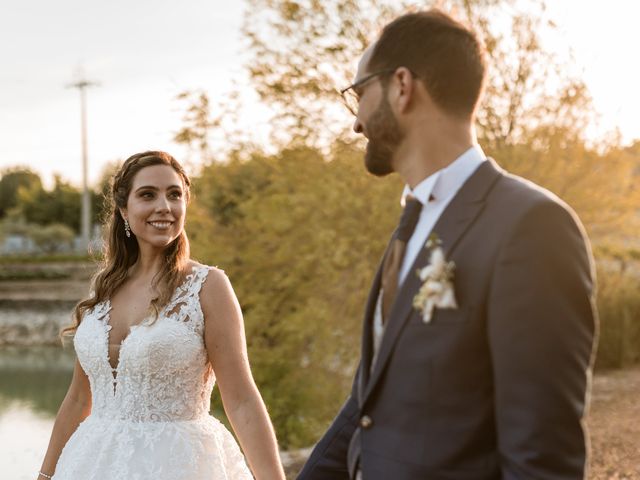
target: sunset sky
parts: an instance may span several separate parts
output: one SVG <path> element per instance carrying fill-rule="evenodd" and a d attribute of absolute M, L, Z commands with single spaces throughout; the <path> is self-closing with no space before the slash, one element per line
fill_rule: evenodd
<path fill-rule="evenodd" d="M 216 0 L 187 0 L 180 2 L 149 0 L 99 2 L 83 0 L 32 0 L 12 1 L 3 0 L 0 21 L 0 170 L 14 165 L 27 165 L 41 174 L 48 186 L 55 171 L 78 186 L 81 178 L 79 92 L 65 87 L 76 79 L 79 65 L 83 65 L 87 78 L 101 84 L 88 92 L 90 179 L 96 181 L 105 163 L 145 149 L 164 149 L 183 159 L 187 151 L 171 142 L 172 135 L 181 125 L 181 105 L 174 96 L 187 89 L 205 89 L 214 101 L 230 92 L 234 84 L 246 82 L 242 67 L 246 59 L 240 28 L 245 3 Z M 602 130 L 619 128 L 626 143 L 640 136 L 640 93 L 640 64 L 635 58 L 640 39 L 636 22 L 640 15 L 640 3 L 628 0 L 610 0 L 605 3 L 588 0 L 549 1 L 549 13 L 560 29 L 556 41 L 559 51 L 571 46 L 602 119 Z M 264 135 L 268 112 L 247 88 L 243 122 L 262 139 Z"/>

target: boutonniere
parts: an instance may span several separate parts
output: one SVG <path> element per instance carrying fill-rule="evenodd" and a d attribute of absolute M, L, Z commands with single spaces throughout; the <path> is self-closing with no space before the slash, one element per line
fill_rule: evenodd
<path fill-rule="evenodd" d="M 434 309 L 439 308 L 443 309 L 447 308 L 454 309 L 458 308 L 455 296 L 453 282 L 455 263 L 452 261 L 447 262 L 441 246 L 441 242 L 436 233 L 432 233 L 427 242 L 425 248 L 431 251 L 429 265 L 417 270 L 417 274 L 422 282 L 420 289 L 413 299 L 413 307 L 422 312 L 422 318 L 424 323 L 428 323 L 431 321 Z"/>

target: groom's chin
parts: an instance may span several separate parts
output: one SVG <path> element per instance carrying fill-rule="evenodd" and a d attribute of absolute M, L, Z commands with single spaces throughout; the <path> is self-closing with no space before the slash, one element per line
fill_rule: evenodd
<path fill-rule="evenodd" d="M 390 156 L 387 155 L 377 154 L 373 152 L 367 147 L 364 160 L 366 170 L 370 173 L 376 176 L 382 177 L 394 172 L 390 161 Z"/>

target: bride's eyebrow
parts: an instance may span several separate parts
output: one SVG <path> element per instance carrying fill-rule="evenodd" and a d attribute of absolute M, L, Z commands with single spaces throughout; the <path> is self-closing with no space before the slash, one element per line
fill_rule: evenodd
<path fill-rule="evenodd" d="M 156 186 L 150 185 L 146 186 L 141 186 L 136 189 L 135 192 L 137 192 L 141 190 L 154 190 L 156 191 L 160 189 Z M 182 186 L 178 185 L 172 185 L 165 188 L 168 190 L 173 189 L 177 189 L 175 188 L 182 190 Z"/>

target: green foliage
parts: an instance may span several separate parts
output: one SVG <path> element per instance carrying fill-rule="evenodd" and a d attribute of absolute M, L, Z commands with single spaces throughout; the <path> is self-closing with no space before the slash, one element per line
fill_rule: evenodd
<path fill-rule="evenodd" d="M 246 161 L 233 156 L 227 162 L 210 164 L 194 182 L 195 197 L 189 211 L 188 230 L 194 258 L 224 268 L 234 285 L 244 312 L 251 364 L 283 447 L 290 448 L 309 445 L 315 441 L 339 408 L 349 389 L 360 349 L 360 335 L 364 303 L 378 262 L 399 213 L 398 198 L 402 188 L 396 176 L 378 180 L 366 174 L 362 165 L 363 151 L 338 142 L 328 162 L 318 150 L 302 147 L 286 149 L 275 155 L 254 153 Z M 617 247 L 599 248 L 595 252 L 610 267 L 601 270 L 598 303 L 601 313 L 601 331 L 597 368 L 610 368 L 640 361 L 640 282 L 632 276 L 611 274 L 611 267 L 620 267 L 619 258 L 611 253 Z M 634 249 L 626 250 L 625 274 L 635 271 Z M 532 160 L 538 157 L 523 148 L 513 157 Z M 221 404 L 216 394 L 213 405 L 220 411 Z M 547 179 L 563 178 L 560 170 Z M 599 154 L 588 152 L 595 160 Z"/>
<path fill-rule="evenodd" d="M 251 80 L 262 100 L 275 111 L 273 144 L 280 150 L 274 155 L 260 154 L 239 144 L 234 154 L 206 166 L 194 184 L 195 197 L 189 213 L 188 230 L 194 257 L 227 270 L 244 311 L 251 364 L 283 447 L 308 446 L 318 438 L 348 393 L 358 357 L 363 307 L 378 262 L 399 213 L 400 183 L 396 176 L 382 180 L 366 176 L 362 164 L 362 139 L 355 142 L 348 132 L 352 120 L 344 114 L 335 88 L 351 82 L 358 58 L 388 20 L 410 8 L 438 5 L 452 9 L 483 35 L 491 61 L 486 96 L 478 117 L 480 142 L 489 154 L 512 173 L 524 176 L 555 192 L 576 209 L 597 245 L 607 244 L 616 249 L 637 237 L 640 190 L 635 188 L 640 160 L 639 148 L 624 149 L 614 141 L 589 146 L 584 133 L 595 117 L 587 90 L 560 55 L 546 51 L 541 37 L 554 28 L 545 16 L 542 1 L 468 0 L 397 2 L 378 0 L 248 0 L 244 28 L 251 55 L 248 68 Z M 598 299 L 602 324 L 598 369 L 640 361 L 638 353 L 638 282 L 631 277 L 617 280 L 603 269 Z M 201 94 L 185 94 L 181 99 L 189 101 L 184 128 L 175 140 L 199 147 L 203 158 L 210 159 L 208 137 L 225 128 L 218 118 L 208 118 L 209 99 Z M 216 395 L 216 410 L 222 408 Z"/>
<path fill-rule="evenodd" d="M 251 80 L 262 100 L 273 108 L 275 112 L 273 141 L 278 145 L 301 142 L 307 145 L 323 146 L 337 137 L 348 138 L 350 122 L 340 105 L 338 90 L 352 82 L 356 69 L 356 64 L 365 48 L 374 41 L 385 24 L 403 13 L 438 6 L 470 26 L 484 40 L 489 58 L 486 92 L 478 113 L 478 131 L 483 144 L 492 149 L 520 142 L 532 132 L 551 125 L 560 126 L 583 139 L 586 125 L 593 119 L 593 110 L 587 89 L 574 67 L 570 50 L 553 52 L 545 47 L 543 36 L 554 33 L 555 26 L 546 13 L 544 0 L 517 2 L 510 0 L 427 0 L 420 1 L 358 0 L 332 0 L 320 2 L 309 0 L 247 0 L 248 6 L 243 29 L 252 56 L 247 66 Z"/>
<path fill-rule="evenodd" d="M 182 91 L 175 99 L 181 103 L 184 112 L 182 127 L 173 135 L 173 141 L 186 146 L 191 153 L 196 153 L 200 160 L 201 164 L 210 162 L 214 159 L 213 151 L 220 152 L 239 152 L 247 149 L 252 143 L 252 132 L 247 130 L 244 126 L 240 126 L 239 115 L 242 108 L 242 103 L 238 87 L 233 85 L 230 92 L 222 94 L 217 93 L 214 102 L 204 90 Z"/>
<path fill-rule="evenodd" d="M 516 144 L 487 148 L 486 153 L 496 159 L 500 165 L 512 173 L 522 176 L 550 190 L 570 205 L 578 214 L 585 225 L 593 242 L 599 245 L 605 243 L 610 245 L 635 240 L 640 229 L 640 191 L 637 187 L 638 175 L 635 171 L 640 163 L 640 154 L 634 154 L 619 146 L 612 146 L 601 151 L 591 148 L 560 126 L 550 129 L 544 128 L 531 137 Z"/>
<path fill-rule="evenodd" d="M 41 181 L 39 175 L 27 168 L 20 167 L 16 167 L 3 171 L 0 175 L 0 218 L 4 217 L 9 211 L 17 205 L 18 199 L 18 191 L 22 188 L 28 189 L 33 188 L 41 188 Z"/>
<path fill-rule="evenodd" d="M 603 264 L 599 270 L 599 282 L 598 307 L 600 315 L 600 335 L 595 367 L 599 369 L 614 368 L 620 368 L 640 363 L 640 263 L 635 262 L 635 272 L 621 273 L 615 270 L 610 263 Z"/>
<path fill-rule="evenodd" d="M 194 256 L 200 260 L 224 268 L 233 283 L 243 308 L 251 362 L 255 377 L 268 406 L 283 447 L 305 446 L 313 442 L 339 407 L 350 385 L 359 349 L 363 308 L 371 279 L 398 215 L 401 186 L 396 179 L 379 180 L 365 174 L 360 151 L 339 144 L 335 149 L 332 161 L 327 161 L 316 151 L 306 148 L 285 150 L 275 156 L 257 155 L 246 161 L 235 160 L 208 166 L 195 183 L 196 196 L 189 215 L 188 228 Z"/>
<path fill-rule="evenodd" d="M 56 175 L 53 189 L 49 191 L 44 189 L 40 183 L 35 183 L 27 188 L 19 188 L 17 195 L 16 214 L 26 222 L 39 225 L 48 225 L 52 223 L 62 223 L 78 234 L 80 227 L 81 191 Z M 98 223 L 102 212 L 103 196 L 91 191 L 91 201 L 94 206 L 92 210 L 93 222 Z"/>
<path fill-rule="evenodd" d="M 21 255 L 6 255 L 0 256 L 0 265 L 10 265 L 15 264 L 22 265 L 29 264 L 40 265 L 60 263 L 95 263 L 101 261 L 101 254 L 91 255 L 65 254 L 35 255 Z"/>
<path fill-rule="evenodd" d="M 64 247 L 72 248 L 75 236 L 75 232 L 69 227 L 63 224 L 57 223 L 52 223 L 45 226 L 33 228 L 30 235 L 36 245 L 43 251 L 48 254 L 52 254 L 64 249 Z"/>
<path fill-rule="evenodd" d="M 210 104 L 210 99 L 204 91 L 196 92 L 184 91 L 177 96 L 177 100 L 187 102 L 187 106 L 183 119 L 183 126 L 174 136 L 173 140 L 177 143 L 186 145 L 192 149 L 195 145 L 201 154 L 202 158 L 206 160 L 210 155 L 209 138 L 211 130 L 220 126 L 220 117 L 213 119 Z"/>
<path fill-rule="evenodd" d="M 355 72 L 357 59 L 384 24 L 405 8 L 408 2 L 392 2 L 381 0 L 355 0 L 299 1 L 247 0 L 247 4 L 243 32 L 248 41 L 251 58 L 247 66 L 253 84 L 263 102 L 271 106 L 275 112 L 274 125 L 274 140 L 281 145 L 287 145 L 292 139 L 310 146 L 324 144 L 345 133 L 349 122 L 336 122 L 331 120 L 344 118 L 337 88 L 350 84 Z"/>
<path fill-rule="evenodd" d="M 244 309 L 252 368 L 284 448 L 313 444 L 338 409 L 349 389 L 358 356 L 364 303 L 376 266 L 398 214 L 398 179 L 375 180 L 363 173 L 361 139 L 355 142 L 348 132 L 352 122 L 341 109 L 336 88 L 351 82 L 358 58 L 387 21 L 410 8 L 438 5 L 464 19 L 483 36 L 490 59 L 487 91 L 478 115 L 479 139 L 488 154 L 513 173 L 524 176 L 556 193 L 577 210 L 607 265 L 603 244 L 614 250 L 637 239 L 640 192 L 635 186 L 640 162 L 639 148 L 621 148 L 615 140 L 589 146 L 584 134 L 595 118 L 587 89 L 562 54 L 545 50 L 543 37 L 555 27 L 544 14 L 544 1 L 462 0 L 395 2 L 379 0 L 249 0 L 244 26 L 251 56 L 247 66 L 252 83 L 263 101 L 275 111 L 273 144 L 280 150 L 273 156 L 251 152 L 240 144 L 228 160 L 207 166 L 195 183 L 188 227 L 194 255 L 202 261 L 218 265 L 228 272 Z M 598 298 L 602 324 L 598 369 L 639 361 L 638 282 L 631 276 L 617 277 L 603 267 Z M 175 140 L 200 147 L 203 159 L 210 159 L 208 138 L 226 128 L 218 117 L 210 119 L 210 104 L 206 94 L 186 93 L 180 99 L 189 101 L 184 128 Z M 340 139 L 329 156 L 326 151 L 336 138 Z"/>
<path fill-rule="evenodd" d="M 48 191 L 41 187 L 36 187 L 28 189 L 21 189 L 18 194 L 19 198 L 18 205 L 27 222 L 45 225 L 55 221 L 63 223 L 69 226 L 75 231 L 79 231 L 81 201 L 81 194 L 76 188 L 65 182 L 59 176 L 55 176 L 55 186 L 52 191 Z"/>
<path fill-rule="evenodd" d="M 10 266 L 8 267 L 3 267 L 0 271 L 0 281 L 27 280 L 49 280 L 69 278 L 71 276 L 69 272 L 48 268 L 38 268 L 34 269 L 14 268 Z"/>

